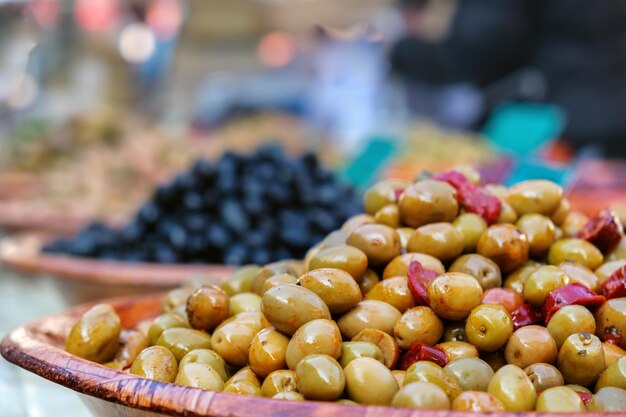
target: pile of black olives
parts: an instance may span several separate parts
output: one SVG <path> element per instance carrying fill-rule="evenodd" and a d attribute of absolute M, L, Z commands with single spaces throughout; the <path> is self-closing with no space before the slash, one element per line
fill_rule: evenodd
<path fill-rule="evenodd" d="M 111 228 L 99 223 L 88 226 L 72 239 L 59 239 L 46 246 L 44 251 L 92 258 L 165 263 L 222 263 L 235 265 L 249 263 L 263 264 L 288 258 L 302 258 L 308 249 L 319 242 L 330 232 L 338 228 L 348 218 L 361 210 L 360 200 L 352 188 L 340 182 L 331 171 L 321 166 L 315 155 L 308 154 L 295 158 L 285 154 L 279 146 L 269 145 L 260 148 L 250 156 L 227 152 L 217 161 L 198 160 L 189 171 L 181 173 L 171 182 L 157 187 L 152 198 L 141 207 L 133 218 L 121 229 Z"/>

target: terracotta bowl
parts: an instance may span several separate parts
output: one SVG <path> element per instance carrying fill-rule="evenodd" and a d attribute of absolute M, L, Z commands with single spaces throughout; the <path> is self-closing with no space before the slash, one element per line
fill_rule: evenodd
<path fill-rule="evenodd" d="M 69 305 L 73 305 L 105 298 L 161 292 L 179 286 L 194 275 L 205 276 L 219 282 L 235 271 L 236 267 L 217 265 L 168 265 L 149 263 L 135 263 L 99 260 L 43 253 L 41 248 L 46 239 L 43 235 L 30 233 L 7 237 L 0 244 L 0 262 L 6 267 L 25 274 L 41 274 L 51 276 L 61 295 Z"/>
<path fill-rule="evenodd" d="M 111 369 L 79 358 L 63 351 L 65 340 L 72 326 L 90 305 L 73 308 L 62 313 L 46 317 L 15 330 L 4 339 L 0 348 L 3 356 L 9 361 L 46 379 L 76 391 L 95 416 L 112 417 L 196 416 L 225 417 L 283 417 L 288 416 L 311 417 L 355 417 L 359 416 L 378 417 L 477 417 L 475 413 L 439 412 L 366 406 L 347 406 L 330 403 L 314 402 L 291 402 L 210 392 L 199 389 L 154 381 Z M 161 295 L 125 298 L 108 301 L 117 311 L 124 327 L 133 327 L 142 320 L 155 316 L 160 311 Z M 491 417 L 517 417 L 526 416 L 557 417 L 563 414 L 493 413 Z M 590 417 L 601 417 L 599 413 L 584 413 Z"/>

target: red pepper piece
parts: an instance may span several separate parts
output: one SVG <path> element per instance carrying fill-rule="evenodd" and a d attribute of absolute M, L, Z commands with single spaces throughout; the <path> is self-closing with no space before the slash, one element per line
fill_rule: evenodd
<path fill-rule="evenodd" d="M 401 370 L 406 370 L 414 363 L 418 361 L 430 361 L 435 363 L 442 367 L 448 363 L 449 359 L 445 350 L 437 346 L 429 346 L 431 345 L 417 343 L 408 351 L 407 351 L 400 360 L 398 367 Z"/>
<path fill-rule="evenodd" d="M 403 193 L 404 193 L 404 189 L 400 189 L 402 188 L 398 189 L 395 189 L 394 191 L 394 195 L 397 201 L 398 200 L 399 200 Z"/>
<path fill-rule="evenodd" d="M 583 402 L 585 406 L 586 405 L 587 405 L 589 401 L 591 401 L 594 395 L 589 393 L 577 391 L 576 392 Z"/>
<path fill-rule="evenodd" d="M 626 297 L 626 266 L 622 266 L 610 275 L 602 285 L 601 290 L 602 294 L 608 299 L 616 298 L 621 297 Z"/>
<path fill-rule="evenodd" d="M 456 189 L 459 203 L 468 211 L 479 215 L 489 224 L 495 223 L 499 217 L 502 203 L 498 198 L 487 193 L 482 188 L 471 182 L 462 174 L 456 171 L 447 171 L 434 176 L 433 179 L 447 182 Z"/>
<path fill-rule="evenodd" d="M 515 330 L 521 327 L 532 324 L 537 323 L 541 321 L 541 316 L 533 307 L 526 303 L 514 311 L 510 313 L 513 321 Z"/>
<path fill-rule="evenodd" d="M 589 220 L 583 228 L 576 236 L 586 240 L 593 244 L 604 253 L 609 252 L 618 245 L 622 237 L 624 231 L 623 226 L 618 216 L 613 212 L 609 210 L 603 210 L 600 214 Z"/>
<path fill-rule="evenodd" d="M 523 295 L 511 289 L 497 287 L 495 288 L 491 288 L 485 291 L 483 296 L 482 303 L 485 304 L 498 304 L 502 306 L 510 313 L 522 306 L 524 299 Z"/>
<path fill-rule="evenodd" d="M 416 301 L 417 305 L 428 305 L 429 301 L 428 293 L 427 291 L 430 284 L 438 275 L 438 273 L 432 270 L 425 268 L 419 261 L 412 261 L 409 265 L 407 276 L 408 276 L 408 287 Z"/>
<path fill-rule="evenodd" d="M 615 344 L 615 345 L 619 345 L 622 341 L 623 340 L 623 336 L 621 332 L 614 326 L 609 326 L 607 327 L 606 327 L 602 335 L 602 341 L 605 342 Z"/>
<path fill-rule="evenodd" d="M 549 322 L 553 314 L 557 312 L 561 307 L 569 305 L 580 305 L 588 307 L 595 307 L 603 304 L 606 300 L 604 296 L 598 295 L 582 284 L 577 283 L 573 283 L 564 286 L 553 291 L 549 294 L 542 308 L 542 316 L 546 324 Z"/>

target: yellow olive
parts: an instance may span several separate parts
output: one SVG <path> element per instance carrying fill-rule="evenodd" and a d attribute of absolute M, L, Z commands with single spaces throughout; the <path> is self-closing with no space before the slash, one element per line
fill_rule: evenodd
<path fill-rule="evenodd" d="M 408 243 L 409 240 L 414 231 L 414 229 L 409 227 L 398 227 L 400 228 L 396 228 L 396 232 L 397 232 L 400 239 L 401 247 L 403 251 L 406 251 Z"/>
<path fill-rule="evenodd" d="M 229 298 L 225 291 L 216 286 L 204 286 L 195 291 L 188 299 L 186 306 L 187 317 L 192 328 L 202 330 L 211 331 L 224 320 L 229 317 Z"/>
<path fill-rule="evenodd" d="M 147 336 L 136 330 L 122 330 L 120 337 L 120 342 L 121 346 L 118 350 L 113 359 L 113 362 L 120 365 L 121 370 L 131 365 L 141 351 L 148 347 L 149 344 Z"/>
<path fill-rule="evenodd" d="M 66 351 L 72 354 L 94 362 L 103 363 L 110 361 L 114 356 L 117 349 L 121 331 L 121 323 L 117 314 L 113 308 L 106 304 L 98 304 L 87 311 L 83 315 L 72 328 L 66 342 Z"/>
<path fill-rule="evenodd" d="M 395 323 L 400 319 L 401 314 L 395 307 L 381 301 L 373 300 L 366 300 L 360 302 L 352 309 L 343 315 L 337 322 L 343 336 L 350 339 L 366 328 L 371 328 L 380 330 L 392 335 Z"/>
<path fill-rule="evenodd" d="M 264 282 L 262 290 L 262 294 L 264 294 L 272 288 L 279 285 L 288 284 L 296 284 L 298 279 L 298 278 L 292 275 L 288 274 L 277 274 L 270 277 Z"/>
<path fill-rule="evenodd" d="M 516 412 L 533 411 L 537 398 L 535 389 L 530 379 L 523 370 L 516 366 L 508 364 L 496 371 L 488 386 L 487 391 L 503 403 L 506 410 Z"/>
<path fill-rule="evenodd" d="M 305 357 L 299 362 L 295 370 L 298 383 L 298 390 L 305 398 L 310 400 L 329 401 L 337 400 L 343 392 L 345 387 L 346 381 L 342 367 L 335 359 L 327 355 L 319 354 L 314 354 Z"/>
<path fill-rule="evenodd" d="M 279 332 L 275 328 L 271 327 L 262 330 L 255 335 L 251 342 L 248 356 L 248 360 L 251 370 L 257 375 L 264 378 L 269 374 L 274 371 L 285 368 L 286 364 L 286 357 L 287 347 L 290 341 L 288 337 Z"/>
<path fill-rule="evenodd" d="M 502 402 L 492 395 L 486 392 L 474 391 L 466 391 L 459 395 L 452 403 L 452 411 L 464 411 L 486 413 L 494 413 L 506 410 Z"/>
<path fill-rule="evenodd" d="M 530 304 L 539 309 L 544 303 L 550 292 L 569 284 L 569 279 L 563 270 L 555 266 L 549 265 L 537 268 L 534 272 L 532 272 L 525 282 L 523 291 L 524 297 Z"/>
<path fill-rule="evenodd" d="M 260 388 L 261 384 L 258 378 L 250 368 L 251 367 L 247 366 L 242 368 L 234 374 L 231 378 L 226 381 L 226 385 L 228 385 L 239 382 L 245 381 L 253 384 Z"/>
<path fill-rule="evenodd" d="M 558 359 L 558 368 L 561 372 L 566 383 L 571 384 L 578 384 L 584 386 L 590 386 L 595 383 L 605 367 L 604 353 L 600 341 L 595 335 L 585 332 L 580 332 L 571 335 L 567 338 L 559 350 Z"/>
<path fill-rule="evenodd" d="M 364 205 L 366 213 L 373 215 L 378 211 L 387 205 L 396 203 L 398 200 L 398 194 L 410 185 L 408 181 L 391 179 L 392 180 L 384 180 L 377 183 L 366 191 L 364 197 Z"/>
<path fill-rule="evenodd" d="M 467 319 L 465 331 L 468 341 L 482 351 L 493 352 L 503 347 L 513 332 L 514 328 L 512 318 L 503 306 L 496 304 L 483 304 L 474 308 Z"/>
<path fill-rule="evenodd" d="M 211 366 L 204 363 L 197 362 L 193 362 L 187 364 L 179 369 L 178 374 L 175 380 L 176 384 L 198 388 L 200 388 L 211 391 L 221 391 L 224 387 L 224 382 L 218 373 Z"/>
<path fill-rule="evenodd" d="M 536 325 L 529 325 L 517 329 L 510 338 L 507 343 L 504 351 L 506 362 L 524 368 L 534 363 L 551 363 L 555 361 L 557 357 L 557 348 L 556 343 L 548 330 L 544 327 Z"/>
<path fill-rule="evenodd" d="M 560 226 L 564 221 L 567 216 L 571 210 L 571 204 L 566 198 L 562 198 L 560 203 L 556 210 L 551 214 L 550 218 L 555 225 Z"/>
<path fill-rule="evenodd" d="M 406 371 L 402 370 L 391 370 L 392 374 L 396 380 L 396 382 L 398 385 L 399 389 L 402 389 L 404 385 L 404 380 L 406 373 Z M 445 396 L 445 391 L 444 394 Z"/>
<path fill-rule="evenodd" d="M 608 261 L 621 260 L 626 259 L 626 237 L 622 237 L 618 245 L 612 250 L 608 253 L 606 257 L 606 261 Z"/>
<path fill-rule="evenodd" d="M 369 224 L 376 223 L 375 219 L 372 215 L 366 214 L 358 214 L 345 221 L 340 230 L 346 233 L 346 236 L 354 230 L 360 226 L 364 224 Z"/>
<path fill-rule="evenodd" d="M 398 204 L 402 223 L 411 227 L 418 227 L 426 224 L 438 222 L 448 222 L 454 220 L 458 212 L 458 204 L 455 190 L 452 186 L 445 182 L 427 179 L 417 182 L 407 187 L 401 197 Z"/>
<path fill-rule="evenodd" d="M 472 357 L 478 358 L 479 354 L 478 349 L 473 345 L 469 343 L 457 341 L 451 341 L 440 343 L 436 345 L 441 348 L 445 351 L 449 361 L 453 361 L 458 359 Z"/>
<path fill-rule="evenodd" d="M 488 258 L 477 254 L 467 254 L 456 259 L 449 268 L 447 272 L 461 272 L 472 276 L 477 279 L 484 291 L 485 290 L 496 287 L 500 287 L 502 283 L 501 273 L 497 264 Z"/>
<path fill-rule="evenodd" d="M 297 377 L 295 371 L 287 370 L 278 370 L 269 374 L 265 379 L 261 388 L 264 396 L 270 398 L 281 392 L 297 392 L 298 390 Z"/>
<path fill-rule="evenodd" d="M 264 317 L 259 312 L 251 312 L 247 313 L 241 313 L 228 319 L 218 326 L 215 330 L 212 337 L 212 342 L 213 350 L 219 354 L 228 364 L 239 367 L 247 365 L 249 360 L 249 350 L 253 340 L 257 333 L 263 329 L 269 327 Z"/>
<path fill-rule="evenodd" d="M 609 342 L 603 342 L 602 345 L 605 357 L 605 364 L 607 368 L 618 360 L 626 355 L 626 351 L 614 344 Z"/>
<path fill-rule="evenodd" d="M 531 213 L 536 213 L 549 216 L 553 214 L 558 208 L 563 197 L 563 189 L 558 185 L 550 181 L 544 180 L 528 180 L 519 183 L 509 188 L 506 200 L 520 215 Z"/>
<path fill-rule="evenodd" d="M 504 281 L 503 287 L 515 290 L 519 293 L 523 293 L 524 284 L 529 275 L 536 270 L 541 264 L 534 261 L 528 261 L 509 274 Z"/>
<path fill-rule="evenodd" d="M 332 268 L 322 268 L 309 271 L 300 277 L 297 282 L 298 285 L 311 291 L 319 296 L 328 307 L 331 314 L 339 314 L 349 310 L 357 304 L 362 298 L 361 292 L 359 286 L 351 275 L 343 270 Z"/>
<path fill-rule="evenodd" d="M 383 280 L 376 284 L 366 295 L 366 300 L 377 300 L 385 302 L 393 306 L 401 312 L 403 312 L 415 305 L 415 300 L 411 292 L 408 287 L 408 280 L 404 275 Z"/>
<path fill-rule="evenodd" d="M 314 354 L 324 354 L 336 359 L 340 358 L 342 351 L 342 338 L 338 327 L 332 320 L 318 319 L 304 324 L 295 332 L 288 344 L 286 351 L 286 363 L 289 368 L 293 370 L 304 357 Z"/>
<path fill-rule="evenodd" d="M 380 330 L 371 328 L 366 328 L 358 333 L 357 335 L 352 338 L 352 342 L 369 342 L 374 344 L 381 350 L 383 357 L 383 362 L 388 369 L 393 369 L 399 359 L 400 353 L 399 345 L 394 337 Z"/>
<path fill-rule="evenodd" d="M 271 277 L 280 274 L 288 274 L 296 277 L 300 275 L 288 261 L 282 261 L 269 264 L 260 269 L 253 278 L 250 284 L 250 292 L 253 292 L 261 296 L 265 293 L 262 292 L 265 282 Z"/>
<path fill-rule="evenodd" d="M 603 260 L 603 255 L 594 245 L 584 240 L 575 238 L 557 240 L 551 247 L 548 254 L 548 262 L 552 265 L 558 265 L 566 261 L 573 261 L 594 270 L 602 264 Z"/>
<path fill-rule="evenodd" d="M 324 268 L 334 268 L 342 270 L 351 275 L 356 281 L 360 281 L 367 270 L 368 262 L 366 254 L 362 251 L 355 247 L 346 245 L 342 245 L 320 250 L 315 256 L 313 256 L 308 264 L 309 270 L 314 270 Z"/>
<path fill-rule="evenodd" d="M 346 391 L 349 398 L 360 404 L 375 405 L 389 405 L 399 388 L 397 383 L 391 371 L 381 363 L 375 359 L 367 357 L 360 357 L 350 362 L 344 370 L 346 386 Z M 371 382 L 376 380 L 376 384 Z"/>
<path fill-rule="evenodd" d="M 470 313 L 472 309 L 482 303 L 483 292 L 479 282 L 473 277 L 463 273 L 454 272 L 440 275 L 432 282 L 428 288 L 428 294 L 430 301 L 430 306 L 438 316 L 451 320 L 458 320 L 465 319 Z"/>
<path fill-rule="evenodd" d="M 189 327 L 185 318 L 178 314 L 172 313 L 167 313 L 157 317 L 151 324 L 148 331 L 148 338 L 150 344 L 154 345 L 163 332 L 164 331 L 170 328 L 187 328 Z"/>
<path fill-rule="evenodd" d="M 377 211 L 375 215 L 375 219 L 377 223 L 386 225 L 395 228 L 397 228 L 401 226 L 399 210 L 398 206 L 395 204 L 390 204 L 383 207 Z"/>
<path fill-rule="evenodd" d="M 439 365 L 429 361 L 419 361 L 414 363 L 407 369 L 404 384 L 405 386 L 416 381 L 433 383 L 443 389 L 446 394 L 451 401 L 462 392 L 462 388 L 455 379 L 455 378 L 446 373 Z"/>
<path fill-rule="evenodd" d="M 464 252 L 474 252 L 479 239 L 481 235 L 487 228 L 487 224 L 481 216 L 473 213 L 463 213 L 456 218 L 452 223 L 462 234 L 464 246 Z"/>
<path fill-rule="evenodd" d="M 219 374 L 223 381 L 229 380 L 229 374 L 225 360 L 215 352 L 209 349 L 197 349 L 189 352 L 180 360 L 179 367 L 182 368 L 187 364 L 197 362 L 206 364 L 210 366 Z"/>
<path fill-rule="evenodd" d="M 222 289 L 230 296 L 243 292 L 251 292 L 251 283 L 254 278 L 261 268 L 256 265 L 248 265 L 240 268 L 230 276 L 227 280 L 220 284 L 220 288 Z"/>
<path fill-rule="evenodd" d="M 595 333 L 596 329 L 596 323 L 594 317 L 588 309 L 579 305 L 568 305 L 560 308 L 551 318 L 547 325 L 548 330 L 554 339 L 559 349 L 568 337 L 572 334 L 579 332 L 584 332 Z"/>
<path fill-rule="evenodd" d="M 164 313 L 168 313 L 172 311 L 178 307 L 182 305 L 186 305 L 188 297 L 196 290 L 192 287 L 181 287 L 172 290 L 168 292 L 162 303 L 162 310 Z"/>
<path fill-rule="evenodd" d="M 370 357 L 375 359 L 382 363 L 384 363 L 383 353 L 379 347 L 373 343 L 369 342 L 351 341 L 353 342 L 343 342 L 340 363 L 343 368 L 344 368 L 353 360 L 360 357 Z"/>
<path fill-rule="evenodd" d="M 542 412 L 563 413 L 561 412 L 578 413 L 584 412 L 587 410 L 582 400 L 574 390 L 564 386 L 562 387 L 553 387 L 541 392 L 537 400 L 536 407 L 536 411 Z"/>
<path fill-rule="evenodd" d="M 558 369 L 552 365 L 545 363 L 534 363 L 523 369 L 531 380 L 537 392 L 541 392 L 546 389 L 557 386 L 564 386 L 564 378 Z"/>
<path fill-rule="evenodd" d="M 598 292 L 599 286 L 599 282 L 598 278 L 595 273 L 588 268 L 582 265 L 578 264 L 574 262 L 568 261 L 557 266 L 564 271 L 569 278 L 571 283 L 579 283 L 585 286 L 595 292 Z"/>
<path fill-rule="evenodd" d="M 604 387 L 597 392 L 587 406 L 588 410 L 593 411 L 618 412 L 626 412 L 626 390 L 614 387 Z"/>
<path fill-rule="evenodd" d="M 412 261 L 418 261 L 424 268 L 432 270 L 440 274 L 444 273 L 445 269 L 440 260 L 432 256 L 421 253 L 410 253 L 412 252 L 400 255 L 393 259 L 385 268 L 383 272 L 383 279 L 399 276 L 407 276 L 409 266 Z"/>
<path fill-rule="evenodd" d="M 481 236 L 477 245 L 477 253 L 491 259 L 499 266 L 502 273 L 508 273 L 522 265 L 528 260 L 529 252 L 529 244 L 525 235 L 512 224 L 497 224 L 489 227 Z"/>
<path fill-rule="evenodd" d="M 451 361 L 444 367 L 444 372 L 456 380 L 461 387 L 463 391 L 486 391 L 489 383 L 494 374 L 493 369 L 484 361 L 478 358 L 472 357 L 468 358 L 463 358 Z"/>
<path fill-rule="evenodd" d="M 444 391 L 437 385 L 427 382 L 414 382 L 402 387 L 394 396 L 391 403 L 393 407 L 420 409 L 429 410 L 450 410 L 450 401 Z"/>
<path fill-rule="evenodd" d="M 130 369 L 130 373 L 151 379 L 164 382 L 174 382 L 178 372 L 178 364 L 173 354 L 167 348 L 160 346 L 152 346 L 141 351 L 133 363 Z"/>
<path fill-rule="evenodd" d="M 403 349 L 407 350 L 417 343 L 433 345 L 437 343 L 443 334 L 443 324 L 431 308 L 424 306 L 419 306 L 407 310 L 395 324 L 394 329 L 394 334 L 399 345 Z"/>
<path fill-rule="evenodd" d="M 276 400 L 291 401 L 304 401 L 305 399 L 303 395 L 297 392 L 291 391 L 282 391 L 284 392 L 279 392 L 277 393 L 273 396 L 271 398 Z"/>
<path fill-rule="evenodd" d="M 586 215 L 580 212 L 572 211 L 566 215 L 562 223 L 559 225 L 563 231 L 565 237 L 575 237 L 582 229 L 587 223 L 589 219 Z"/>
<path fill-rule="evenodd" d="M 551 245 L 556 239 L 556 231 L 554 223 L 547 217 L 539 214 L 526 214 L 518 219 L 516 225 L 528 239 L 530 255 L 533 256 L 539 256 L 547 252 Z"/>
<path fill-rule="evenodd" d="M 177 361 L 179 361 L 189 352 L 196 349 L 211 349 L 211 335 L 203 331 L 196 330 L 185 328 L 171 328 L 164 331 L 156 342 L 156 345 L 162 346 L 170 350 L 174 355 Z"/>
<path fill-rule="evenodd" d="M 261 388 L 254 384 L 250 382 L 246 381 L 238 381 L 224 386 L 222 392 L 248 396 L 252 396 L 259 397 L 263 396 Z"/>
<path fill-rule="evenodd" d="M 308 322 L 317 319 L 330 319 L 331 317 L 329 309 L 321 298 L 313 292 L 300 286 L 294 285 L 280 285 L 271 289 L 262 296 L 262 312 L 270 323 L 280 331 L 291 336 L 299 327 Z"/>
<path fill-rule="evenodd" d="M 379 276 L 374 270 L 368 269 L 364 275 L 363 278 L 359 284 L 360 289 L 362 294 L 365 294 L 371 290 L 380 280 Z"/>
<path fill-rule="evenodd" d="M 406 248 L 411 252 L 416 252 L 428 254 L 444 262 L 449 261 L 458 257 L 463 252 L 464 246 L 463 236 L 459 230 L 450 223 L 441 222 L 424 225 L 416 229 L 409 241 Z"/>
<path fill-rule="evenodd" d="M 501 199 L 501 207 L 500 214 L 495 224 L 514 224 L 518 218 L 518 215 L 511 205 L 505 201 Z"/>
<path fill-rule="evenodd" d="M 596 392 L 604 387 L 610 386 L 619 388 L 626 389 L 626 357 L 623 357 L 618 360 L 606 368 L 599 378 L 596 384 L 595 388 Z"/>
<path fill-rule="evenodd" d="M 626 299 L 625 297 L 609 299 L 598 308 L 595 314 L 597 327 L 596 334 L 602 337 L 606 334 L 614 334 L 626 336 Z M 620 347 L 626 349 L 626 338 L 625 336 L 619 344 Z"/>
<path fill-rule="evenodd" d="M 359 227 L 349 234 L 346 240 L 346 243 L 361 250 L 367 257 L 370 265 L 381 265 L 387 263 L 400 254 L 401 250 L 399 237 L 395 229 L 385 225 L 377 224 L 366 224 Z"/>
<path fill-rule="evenodd" d="M 261 301 L 261 297 L 254 293 L 240 293 L 231 297 L 229 301 L 229 313 L 231 317 L 235 315 L 243 312 L 247 312 L 260 311 Z"/>
<path fill-rule="evenodd" d="M 617 260 L 615 261 L 611 261 L 604 263 L 598 267 L 595 271 L 595 275 L 596 275 L 600 286 L 616 271 L 626 265 L 626 260 Z"/>

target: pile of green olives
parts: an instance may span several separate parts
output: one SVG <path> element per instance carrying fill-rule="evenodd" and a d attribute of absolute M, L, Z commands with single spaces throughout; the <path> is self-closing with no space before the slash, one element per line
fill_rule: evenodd
<path fill-rule="evenodd" d="M 166 295 L 160 316 L 140 323 L 133 329 L 122 329 L 119 317 L 109 305 L 95 305 L 76 323 L 67 340 L 67 352 L 115 369 L 164 382 L 229 393 L 293 401 L 306 400 L 435 410 L 538 412 L 626 411 L 626 329 L 626 298 L 611 298 L 594 307 L 576 304 L 560 306 L 547 323 L 538 319 L 520 326 L 516 312 L 524 305 L 538 313 L 552 292 L 575 282 L 598 294 L 607 278 L 626 263 L 626 237 L 607 254 L 577 235 L 590 219 L 571 209 L 561 187 L 549 181 L 529 180 L 511 187 L 487 186 L 483 190 L 501 201 L 500 218 L 490 226 L 480 215 L 467 211 L 450 183 L 423 177 L 415 182 L 384 180 L 365 193 L 365 213 L 354 217 L 308 252 L 304 260 L 244 266 L 219 285 L 196 279 Z M 427 301 L 417 299 L 407 278 L 413 260 L 435 275 L 425 289 Z M 418 356 L 406 363 L 406 352 L 423 344 L 444 353 L 445 364 Z"/>

